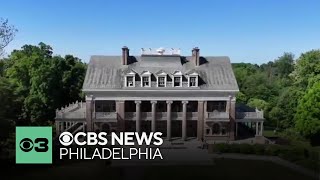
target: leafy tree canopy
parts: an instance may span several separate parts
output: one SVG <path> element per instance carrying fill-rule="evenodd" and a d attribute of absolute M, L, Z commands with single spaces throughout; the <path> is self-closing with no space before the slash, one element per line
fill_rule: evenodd
<path fill-rule="evenodd" d="M 39 123 L 44 123 L 49 120 L 53 120 L 56 111 L 54 110 L 77 100 L 81 100 L 81 89 L 85 74 L 86 65 L 77 58 L 71 55 L 66 55 L 65 57 L 57 56 L 53 56 L 53 50 L 50 46 L 40 42 L 38 46 L 28 45 L 23 46 L 21 50 L 17 50 L 13 51 L 6 62 L 7 67 L 5 71 L 5 75 L 10 83 L 15 87 L 13 90 L 15 94 L 17 94 L 19 103 L 21 104 L 21 113 L 18 118 L 19 119 L 31 120 L 32 122 Z"/>
<path fill-rule="evenodd" d="M 302 133 L 305 136 L 311 138 L 312 136 L 319 135 L 320 133 L 320 82 L 316 82 L 312 87 L 308 89 L 306 93 L 303 97 L 299 103 L 297 108 L 297 112 L 295 116 L 296 123 L 295 125 L 298 131 Z"/>

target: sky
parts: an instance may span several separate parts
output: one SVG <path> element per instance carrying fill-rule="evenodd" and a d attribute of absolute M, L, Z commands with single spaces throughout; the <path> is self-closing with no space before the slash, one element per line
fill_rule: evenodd
<path fill-rule="evenodd" d="M 77 0 L 49 0 L 45 1 L 33 0 L 0 0 L 0 17 L 5 18 L 19 30 L 15 38 L 5 50 L 8 54 L 14 49 L 19 49 L 26 44 L 36 45 L 41 41 L 53 47 L 54 53 L 58 55 L 73 54 L 88 63 L 91 55 L 121 55 L 121 47 L 128 46 L 132 55 L 140 55 L 141 48 L 180 48 L 183 55 L 190 56 L 192 47 L 199 47 L 201 56 L 230 56 L 231 62 L 264 63 L 274 60 L 285 52 L 293 52 L 297 59 L 300 54 L 309 50 L 320 48 L 320 0 L 267 0 L 206 0 L 157 0 L 153 1 L 149 0 L 122 0 L 118 1 L 96 0 L 85 1 Z"/>

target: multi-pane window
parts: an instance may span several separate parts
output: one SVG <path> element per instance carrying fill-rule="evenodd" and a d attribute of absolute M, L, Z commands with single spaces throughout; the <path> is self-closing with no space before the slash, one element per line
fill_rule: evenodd
<path fill-rule="evenodd" d="M 189 86 L 192 87 L 196 87 L 197 86 L 197 82 L 196 77 L 190 77 L 190 81 L 189 84 L 190 82 Z"/>
<path fill-rule="evenodd" d="M 165 77 L 158 77 L 158 87 L 165 87 Z"/>
<path fill-rule="evenodd" d="M 149 77 L 142 77 L 142 86 L 145 87 L 149 87 L 150 86 Z"/>
<path fill-rule="evenodd" d="M 133 76 L 127 76 L 127 82 L 126 86 L 129 87 L 134 87 L 134 80 Z"/>
<path fill-rule="evenodd" d="M 174 87 L 178 87 L 181 86 L 181 77 L 174 77 Z"/>

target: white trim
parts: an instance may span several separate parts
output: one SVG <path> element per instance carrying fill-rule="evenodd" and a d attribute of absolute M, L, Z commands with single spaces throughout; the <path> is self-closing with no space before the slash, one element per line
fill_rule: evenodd
<path fill-rule="evenodd" d="M 181 71 L 175 71 L 171 74 L 178 76 L 182 76 L 183 75 Z"/>
<path fill-rule="evenodd" d="M 160 76 L 164 76 L 168 75 L 164 72 L 162 72 L 158 74 L 155 75 Z"/>
<path fill-rule="evenodd" d="M 127 75 L 134 75 L 136 74 L 132 71 L 126 74 Z"/>
<path fill-rule="evenodd" d="M 149 71 L 145 71 L 140 75 L 144 76 L 142 75 L 146 76 L 150 76 L 152 73 Z"/>
<path fill-rule="evenodd" d="M 196 76 L 200 75 L 196 72 L 194 72 L 190 74 L 187 75 L 192 76 Z"/>

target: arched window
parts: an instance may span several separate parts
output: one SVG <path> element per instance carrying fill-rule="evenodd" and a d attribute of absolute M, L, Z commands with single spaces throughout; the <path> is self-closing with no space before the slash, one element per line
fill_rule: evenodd
<path fill-rule="evenodd" d="M 212 134 L 220 134 L 220 125 L 218 123 L 214 123 L 216 124 L 213 124 L 212 129 Z"/>

